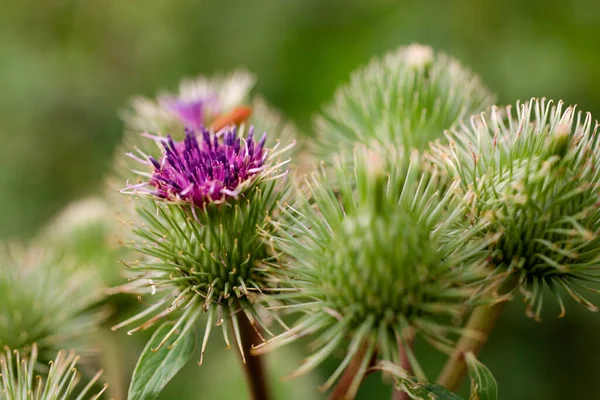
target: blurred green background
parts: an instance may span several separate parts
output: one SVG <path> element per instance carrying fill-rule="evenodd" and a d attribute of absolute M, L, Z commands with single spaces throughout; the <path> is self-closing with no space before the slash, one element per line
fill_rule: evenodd
<path fill-rule="evenodd" d="M 290 0 L 249 1 L 135 0 L 26 0 L 4 3 L 0 15 L 0 205 L 0 238 L 27 238 L 71 200 L 99 191 L 123 127 L 117 116 L 134 94 L 153 95 L 162 88 L 176 88 L 180 78 L 245 66 L 260 78 L 256 89 L 310 134 L 312 116 L 331 96 L 336 86 L 347 80 L 351 70 L 390 49 L 417 41 L 455 56 L 479 74 L 503 104 L 537 95 L 578 104 L 580 108 L 600 116 L 600 4 L 599 0 L 543 1 L 508 0 L 497 2 L 471 0 L 443 1 L 324 1 Z M 500 399 L 564 399 L 599 398 L 600 344 L 597 340 L 600 318 L 573 305 L 564 320 L 555 318 L 559 310 L 547 307 L 544 322 L 539 324 L 525 318 L 522 304 L 512 303 L 482 356 L 500 382 Z M 221 351 L 223 343 L 216 339 L 204 367 L 190 366 L 169 386 L 162 399 L 214 399 L 245 398 L 245 390 L 234 353 Z M 299 382 L 281 384 L 280 398 L 310 399 L 323 397 L 311 388 L 324 381 L 334 362 Z M 120 374 L 127 377 L 143 344 L 143 338 L 131 338 L 121 333 L 107 339 L 106 348 L 125 359 Z M 277 357 L 276 377 L 292 371 L 302 355 L 302 348 L 293 348 Z M 389 398 L 389 390 L 377 375 L 369 377 L 361 392 L 361 398 Z M 442 358 L 424 347 L 419 350 L 432 374 L 439 368 Z"/>

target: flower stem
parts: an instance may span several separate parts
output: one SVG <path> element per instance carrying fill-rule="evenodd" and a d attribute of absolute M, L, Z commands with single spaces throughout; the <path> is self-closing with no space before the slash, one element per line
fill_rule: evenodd
<path fill-rule="evenodd" d="M 463 334 L 445 365 L 436 382 L 452 391 L 456 392 L 459 388 L 467 373 L 467 367 L 464 357 L 464 353 L 471 352 L 477 355 L 485 344 L 495 326 L 496 322 L 502 313 L 505 305 L 506 301 L 502 301 L 492 305 L 483 305 L 475 308 L 468 320 L 466 330 L 471 332 L 478 332 L 481 336 L 477 338 L 468 333 Z M 517 285 L 518 281 L 517 276 L 512 276 L 505 280 L 498 290 L 498 295 L 504 295 L 510 292 Z"/>
<path fill-rule="evenodd" d="M 409 338 L 398 340 L 399 353 L 400 363 L 401 368 L 404 369 L 410 376 L 412 373 L 412 368 L 408 357 L 404 349 L 404 344 L 408 347 L 412 350 L 414 347 L 414 336 L 411 335 Z M 392 394 L 392 400 L 406 400 L 410 399 L 407 392 L 396 390 L 398 389 L 394 388 Z M 404 341 L 403 345 L 402 341 Z"/>
<path fill-rule="evenodd" d="M 368 344 L 364 343 L 351 361 L 338 382 L 328 400 L 353 400 L 349 395 L 350 388 L 356 375 L 360 370 L 367 352 L 368 350 Z M 377 355 L 374 352 L 368 364 L 373 365 Z"/>
<path fill-rule="evenodd" d="M 254 327 L 244 312 L 240 310 L 237 315 L 240 331 L 242 345 L 245 356 L 245 363 L 242 358 L 242 364 L 250 392 L 250 399 L 255 400 L 267 400 L 271 399 L 271 394 L 267 382 L 266 369 L 263 361 L 264 357 L 251 354 L 250 350 L 252 346 L 260 344 L 262 340 Z"/>

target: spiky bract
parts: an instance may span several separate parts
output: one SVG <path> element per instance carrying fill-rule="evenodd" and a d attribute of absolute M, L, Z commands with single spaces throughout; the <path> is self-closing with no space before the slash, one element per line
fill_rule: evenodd
<path fill-rule="evenodd" d="M 208 318 L 202 350 L 203 355 L 212 326 L 222 324 L 225 340 L 229 345 L 229 336 L 226 323 L 231 319 L 235 338 L 243 357 L 237 313 L 242 312 L 268 332 L 254 304 L 256 296 L 277 286 L 277 270 L 271 260 L 271 252 L 260 235 L 261 230 L 271 231 L 273 226 L 268 222 L 276 215 L 280 201 L 285 198 L 288 185 L 284 166 L 287 162 L 278 159 L 287 148 L 264 149 L 263 167 L 253 172 L 237 189 L 233 188 L 236 193 L 217 200 L 209 196 L 200 205 L 183 197 L 177 199 L 161 198 L 151 193 L 146 193 L 151 199 L 140 198 L 136 201 L 142 223 L 133 223 L 138 239 L 132 245 L 144 258 L 131 265 L 131 269 L 138 274 L 132 285 L 145 286 L 160 299 L 142 313 L 120 324 L 116 328 L 149 318 L 129 333 L 148 328 L 162 318 L 177 315 L 177 321 L 162 343 L 178 332 L 182 334 L 194 327 L 198 318 L 206 312 Z M 215 140 L 222 140 L 213 135 Z"/>
<path fill-rule="evenodd" d="M 292 329 L 255 349 L 259 353 L 271 350 L 303 336 L 319 333 L 312 346 L 316 350 L 296 373 L 301 374 L 310 370 L 350 342 L 345 358 L 323 388 L 329 387 L 360 351 L 364 351 L 363 362 L 353 381 L 351 392 L 356 391 L 374 353 L 381 359 L 398 362 L 399 347 L 415 332 L 442 349 L 450 351 L 448 335 L 458 331 L 449 320 L 462 315 L 468 298 L 476 289 L 468 285 L 479 278 L 478 268 L 463 269 L 462 260 L 478 252 L 481 248 L 462 246 L 474 231 L 458 231 L 453 228 L 461 212 L 460 202 L 450 203 L 452 196 L 437 193 L 437 172 L 422 173 L 417 153 L 409 159 L 403 155 L 403 150 L 391 150 L 377 146 L 371 151 L 361 146 L 356 151 L 352 160 L 341 158 L 334 167 L 335 178 L 325 171 L 307 180 L 308 197 L 303 197 L 285 210 L 284 218 L 273 222 L 277 229 L 269 237 L 280 254 L 289 280 L 290 291 L 272 296 L 288 305 L 283 309 L 305 312 Z M 408 348 L 415 371 L 422 371 Z M 329 179 L 336 179 L 336 190 L 332 189 Z"/>
<path fill-rule="evenodd" d="M 578 112 L 571 106 L 565 108 L 562 102 L 555 104 L 551 101 L 533 99 L 525 104 L 517 103 L 516 110 L 509 106 L 504 109 L 493 108 L 489 117 L 484 114 L 472 117 L 470 126 L 464 125 L 448 132 L 449 146 L 434 145 L 431 159 L 447 168 L 452 178 L 460 181 L 459 194 L 471 198 L 465 221 L 475 223 L 487 221 L 488 226 L 481 234 L 494 235 L 496 240 L 491 247 L 490 261 L 497 267 L 496 271 L 516 275 L 529 306 L 527 314 L 538 319 L 541 313 L 544 287 L 549 288 L 555 296 L 564 315 L 563 301 L 557 288 L 562 288 L 575 299 L 594 311 L 596 307 L 578 293 L 578 288 L 585 288 L 587 283 L 598 282 L 600 266 L 600 151 L 597 138 L 598 124 L 593 122 L 591 115 Z"/>
<path fill-rule="evenodd" d="M 36 248 L 24 249 L 15 245 L 1 245 L 0 250 L 0 326 L 0 346 L 7 346 L 15 350 L 28 350 L 33 343 L 38 343 L 40 358 L 44 363 L 51 360 L 58 350 L 65 348 L 74 349 L 83 356 L 88 355 L 93 348 L 91 334 L 102 320 L 104 313 L 93 308 L 102 297 L 101 288 L 101 280 L 92 269 L 88 269 L 50 251 Z"/>
<path fill-rule="evenodd" d="M 353 74 L 349 83 L 337 90 L 333 102 L 327 106 L 316 120 L 315 127 L 317 134 L 315 154 L 328 159 L 341 148 L 352 149 L 355 142 L 366 144 L 376 141 L 385 145 L 401 145 L 407 150 L 412 148 L 425 149 L 429 142 L 443 135 L 443 131 L 475 113 L 482 111 L 493 104 L 493 97 L 481 83 L 478 77 L 455 60 L 441 53 L 434 53 L 430 47 L 414 44 L 389 53 L 381 59 L 375 59 L 366 66 Z"/>
<path fill-rule="evenodd" d="M 14 352 L 7 348 L 4 354 L 0 354 L 0 400 L 59 400 L 82 399 L 86 396 L 93 400 L 100 399 L 107 387 L 106 383 L 99 392 L 95 392 L 93 388 L 103 371 L 98 372 L 79 392 L 77 387 L 81 380 L 81 375 L 76 368 L 79 358 L 74 351 L 69 352 L 59 351 L 55 359 L 51 361 L 47 376 L 42 376 L 35 374 L 36 366 L 38 359 L 38 350 L 37 345 L 33 344 L 30 352 L 27 357 L 15 350 Z"/>

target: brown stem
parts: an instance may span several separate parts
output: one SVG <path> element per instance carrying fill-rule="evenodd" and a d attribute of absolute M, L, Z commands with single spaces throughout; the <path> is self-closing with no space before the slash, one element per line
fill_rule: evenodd
<path fill-rule="evenodd" d="M 456 392 L 459 388 L 467 373 L 467 367 L 464 357 L 464 353 L 471 352 L 477 355 L 486 343 L 494 327 L 496 322 L 502 313 L 505 306 L 506 300 L 490 306 L 485 305 L 477 307 L 472 313 L 465 327 L 467 331 L 480 333 L 479 337 L 466 333 L 461 337 L 444 367 L 438 378 L 437 383 L 451 390 Z M 510 292 L 516 286 L 518 281 L 516 277 L 510 277 L 502 284 L 498 290 L 498 295 L 504 295 Z"/>
<path fill-rule="evenodd" d="M 352 400 L 348 395 L 348 392 L 356 375 L 360 368 L 368 348 L 368 344 L 364 343 L 351 361 L 338 382 L 328 400 Z M 373 353 L 370 362 L 370 366 L 375 365 L 376 353 Z"/>
<path fill-rule="evenodd" d="M 267 382 L 267 377 L 265 371 L 265 366 L 263 362 L 263 356 L 252 355 L 250 350 L 253 345 L 258 345 L 263 341 L 256 329 L 252 324 L 244 312 L 240 310 L 237 315 L 239 323 L 240 333 L 243 351 L 245 356 L 245 363 L 242 358 L 242 363 L 246 378 L 247 383 L 249 387 L 252 400 L 267 400 L 271 399 L 270 391 Z"/>
<path fill-rule="evenodd" d="M 400 339 L 398 341 L 399 354 L 400 360 L 400 364 L 401 368 L 405 370 L 410 375 L 412 375 L 412 368 L 408 357 L 405 350 L 404 345 L 408 346 L 412 352 L 412 350 L 414 347 L 414 336 L 412 333 L 408 338 Z M 411 399 L 406 392 L 394 389 L 392 393 L 392 400 L 406 400 Z"/>

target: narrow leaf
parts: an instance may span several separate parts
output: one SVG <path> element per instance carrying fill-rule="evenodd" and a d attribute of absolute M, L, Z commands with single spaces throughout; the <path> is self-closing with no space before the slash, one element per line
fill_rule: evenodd
<path fill-rule="evenodd" d="M 498 392 L 497 383 L 490 370 L 483 364 L 479 361 L 477 359 L 473 353 L 466 353 L 465 357 L 471 379 L 471 394 L 468 400 L 497 400 L 498 396 Z"/>
<path fill-rule="evenodd" d="M 181 337 L 173 337 L 157 351 L 153 352 L 152 349 L 157 347 L 164 337 L 172 328 L 172 324 L 166 322 L 159 327 L 148 342 L 141 355 L 134 371 L 128 395 L 128 400 L 147 400 L 156 399 L 161 391 L 166 385 L 189 360 L 193 354 L 196 344 L 196 338 L 194 330 L 189 330 Z M 178 338 L 178 342 L 173 348 L 169 349 L 170 345 Z"/>
<path fill-rule="evenodd" d="M 463 398 L 440 385 L 428 382 L 421 382 L 412 376 L 411 378 L 396 378 L 396 387 L 398 390 L 406 392 L 412 400 L 464 400 Z"/>

